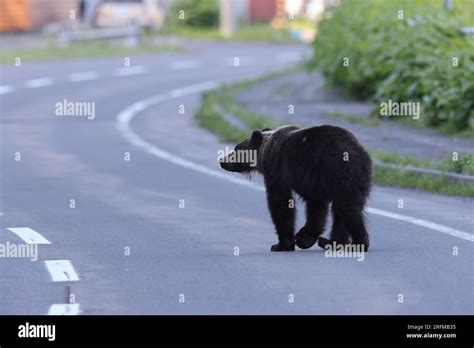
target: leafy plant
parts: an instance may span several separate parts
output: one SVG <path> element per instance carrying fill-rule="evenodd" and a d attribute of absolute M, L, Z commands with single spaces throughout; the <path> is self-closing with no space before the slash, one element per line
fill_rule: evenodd
<path fill-rule="evenodd" d="M 217 27 L 219 20 L 219 9 L 217 0 L 178 0 L 180 1 L 175 1 L 170 9 L 167 21 L 169 25 L 193 27 L 206 28 Z"/>
<path fill-rule="evenodd" d="M 329 83 L 342 86 L 355 96 L 381 102 L 389 100 L 420 102 L 422 109 L 422 120 L 428 125 L 456 131 L 470 128 L 474 130 L 474 38 L 462 35 L 460 30 L 463 25 L 471 24 L 474 18 L 469 15 L 469 11 L 474 11 L 474 0 L 459 0 L 454 3 L 455 8 L 453 12 L 447 12 L 442 8 L 443 1 L 427 0 L 395 0 L 391 1 L 375 0 L 343 0 L 340 6 L 331 11 L 319 25 L 317 37 L 313 44 L 314 52 L 309 68 L 319 68 Z"/>

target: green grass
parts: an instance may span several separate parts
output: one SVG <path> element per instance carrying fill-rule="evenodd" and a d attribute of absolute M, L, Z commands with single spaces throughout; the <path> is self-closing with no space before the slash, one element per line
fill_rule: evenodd
<path fill-rule="evenodd" d="M 225 110 L 245 123 L 251 129 L 262 129 L 267 127 L 274 128 L 278 126 L 274 121 L 270 120 L 263 115 L 254 113 L 240 106 L 232 100 L 230 91 L 235 91 L 235 86 L 227 88 L 225 87 L 217 91 L 212 91 L 207 93 L 203 96 L 202 103 L 196 115 L 197 120 L 199 125 L 212 131 L 218 135 L 221 141 L 236 142 L 242 141 L 250 135 L 249 131 L 236 127 L 228 123 L 219 113 L 215 111 L 214 105 L 219 105 Z"/>
<path fill-rule="evenodd" d="M 227 38 L 221 36 L 218 28 L 194 28 L 183 26 L 171 25 L 165 26 L 156 33 L 159 35 L 172 35 L 194 39 L 218 40 L 231 41 L 229 40 L 244 41 L 269 42 L 272 43 L 293 43 L 298 42 L 285 30 L 276 30 L 271 27 L 270 24 L 265 24 L 251 24 L 240 27 L 231 37 Z"/>
<path fill-rule="evenodd" d="M 109 56 L 129 56 L 145 54 L 151 54 L 169 52 L 178 52 L 183 50 L 178 47 L 170 45 L 155 45 L 146 40 L 134 47 L 129 47 L 116 44 L 112 44 L 102 41 L 75 42 L 65 46 L 61 46 L 54 42 L 48 41 L 46 47 L 33 48 L 18 50 L 0 50 L 0 64 L 14 64 L 15 58 L 19 57 L 24 61 L 31 61 L 55 59 L 60 60 L 64 59 Z"/>
<path fill-rule="evenodd" d="M 472 175 L 474 175 L 474 154 L 464 154 L 459 156 L 457 161 L 455 161 L 451 158 L 448 158 L 441 162 L 439 169 L 447 172 L 462 173 Z"/>
<path fill-rule="evenodd" d="M 367 149 L 372 158 L 374 158 L 386 163 L 395 164 L 402 166 L 410 165 L 415 167 L 439 170 L 444 172 L 459 173 L 463 174 L 474 175 L 474 154 L 463 154 L 459 155 L 458 160 L 454 162 L 453 158 L 446 158 L 439 162 L 436 162 L 428 160 L 423 160 L 408 156 L 386 151 L 379 150 Z"/>
<path fill-rule="evenodd" d="M 221 141 L 236 142 L 242 141 L 250 135 L 249 131 L 234 126 L 228 123 L 219 113 L 215 111 L 214 105 L 218 105 L 231 114 L 239 119 L 251 129 L 276 128 L 279 124 L 265 115 L 252 112 L 244 108 L 235 102 L 234 97 L 235 93 L 241 90 L 250 88 L 260 82 L 296 71 L 302 67 L 296 67 L 280 72 L 267 74 L 256 78 L 244 80 L 240 82 L 228 85 L 225 85 L 214 91 L 208 92 L 203 96 L 200 108 L 196 114 L 196 118 L 199 125 L 212 131 L 217 135 Z"/>
<path fill-rule="evenodd" d="M 261 114 L 255 113 L 244 108 L 240 106 L 232 100 L 226 96 L 226 97 L 220 100 L 220 103 L 226 111 L 230 113 L 238 118 L 246 124 L 251 129 L 276 128 L 278 124 L 272 120 Z"/>
<path fill-rule="evenodd" d="M 455 195 L 467 197 L 474 197 L 474 186 L 473 184 L 450 181 L 450 180 L 444 177 L 437 177 L 429 175 L 411 173 L 403 170 L 395 170 L 374 165 L 372 177 L 373 182 L 377 184 L 405 188 L 411 188 L 448 195 Z"/>
<path fill-rule="evenodd" d="M 425 122 L 419 122 L 419 120 L 414 120 L 408 117 L 398 117 L 391 120 L 400 124 L 414 128 L 425 128 L 431 129 L 440 134 L 452 136 L 458 138 L 474 138 L 474 128 L 470 128 L 462 130 L 458 130 L 449 124 L 443 124 L 436 126 L 427 126 Z M 373 115 L 377 115 L 380 109 L 375 107 Z"/>
<path fill-rule="evenodd" d="M 201 105 L 196 115 L 197 122 L 201 127 L 206 128 L 217 134 L 221 141 L 239 142 L 249 136 L 248 132 L 233 126 L 223 119 L 221 115 L 215 111 L 213 106 L 216 98 L 213 92 L 208 92 L 203 96 Z"/>
<path fill-rule="evenodd" d="M 344 113 L 338 112 L 326 112 L 324 115 L 331 118 L 334 118 L 349 122 L 350 123 L 360 125 L 366 127 L 375 127 L 379 125 L 380 121 L 376 118 L 372 117 L 358 116 L 349 115 Z"/>
<path fill-rule="evenodd" d="M 474 175 L 474 154 L 462 154 L 456 162 L 449 158 L 439 162 L 418 159 L 413 157 L 386 151 L 367 149 L 372 158 L 388 163 L 401 165 L 399 169 L 387 168 L 375 165 L 373 169 L 373 182 L 382 185 L 416 189 L 448 195 L 455 195 L 469 197 L 474 197 L 474 184 L 452 181 L 445 177 L 439 177 L 431 175 L 408 172 L 402 168 L 408 165 L 416 167 L 440 170 L 446 172 L 470 174 Z M 199 125 L 217 134 L 220 140 L 237 143 L 250 136 L 249 131 L 230 125 L 220 114 L 215 111 L 214 105 L 219 105 L 225 110 L 241 120 L 251 129 L 268 127 L 273 128 L 278 126 L 275 121 L 265 115 L 256 113 L 246 109 L 236 103 L 233 98 L 234 94 L 240 90 L 252 87 L 258 82 L 274 77 L 274 74 L 255 79 L 244 81 L 236 84 L 223 86 L 217 90 L 209 92 L 203 96 L 201 107 L 198 111 L 196 117 Z"/>

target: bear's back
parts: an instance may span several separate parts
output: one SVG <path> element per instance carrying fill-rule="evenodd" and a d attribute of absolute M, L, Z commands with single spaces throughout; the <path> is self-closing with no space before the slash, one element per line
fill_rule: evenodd
<path fill-rule="evenodd" d="M 339 194 L 355 190 L 369 193 L 370 187 L 366 184 L 370 182 L 371 170 L 371 158 L 352 133 L 342 128 L 328 125 L 322 125 L 291 132 L 281 150 L 283 180 L 289 183 L 296 192 L 302 196 L 308 193 L 324 196 L 332 200 Z"/>

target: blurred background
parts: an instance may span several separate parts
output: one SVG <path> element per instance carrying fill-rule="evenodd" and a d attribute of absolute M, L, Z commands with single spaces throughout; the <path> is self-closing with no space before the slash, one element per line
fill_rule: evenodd
<path fill-rule="evenodd" d="M 163 30 L 178 29 L 179 23 L 186 27 L 212 28 L 219 25 L 219 13 L 226 21 L 221 28 L 223 35 L 230 35 L 239 27 L 255 23 L 272 23 L 273 27 L 278 29 L 289 28 L 296 36 L 306 40 L 311 40 L 314 35 L 314 27 L 313 22 L 320 18 L 325 8 L 336 1 L 324 0 L 226 0 L 222 1 L 174 0 L 66 0 L 58 2 L 53 0 L 0 0 L 0 32 L 25 31 L 43 31 L 50 32 L 60 30 L 65 26 L 70 28 L 103 27 L 120 27 L 132 25 L 151 30 Z M 293 23 L 289 27 L 287 19 L 288 14 L 292 20 L 297 17 L 297 24 Z M 176 12 L 189 10 L 188 14 L 176 17 Z M 184 19 L 181 23 L 176 19 Z"/>
<path fill-rule="evenodd" d="M 0 0 L 0 242 L 21 242 L 16 230 L 42 237 L 51 243 L 41 248 L 40 261 L 63 260 L 74 266 L 78 276 L 56 282 L 42 263 L 21 259 L 0 260 L 0 313 L 5 314 L 125 314 L 189 313 L 370 314 L 472 314 L 474 197 L 474 0 L 51 0 Z M 310 127 L 328 123 L 350 130 L 373 157 L 373 188 L 367 211 L 373 248 L 363 263 L 345 258 L 334 262 L 317 249 L 269 257 L 269 250 L 276 238 L 258 178 L 247 180 L 222 171 L 217 162 L 217 153 L 248 137 L 253 129 L 272 128 L 287 124 Z M 400 115 L 382 116 L 381 105 L 420 105 Z M 54 274 L 72 274 L 69 265 Z M 297 295 L 295 303 L 288 303 L 288 293 Z M 178 302 L 178 294 L 186 295 L 186 304 Z M 400 303 L 396 295 L 405 294 L 406 303 Z M 303 214 L 299 214 L 298 226 L 304 226 Z M 76 294 L 74 304 L 65 294 Z"/>

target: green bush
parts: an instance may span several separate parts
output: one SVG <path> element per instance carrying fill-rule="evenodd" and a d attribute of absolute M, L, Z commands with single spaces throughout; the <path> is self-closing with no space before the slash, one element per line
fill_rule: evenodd
<path fill-rule="evenodd" d="M 464 25 L 474 25 L 474 0 L 454 0 L 454 11 L 450 13 L 444 10 L 442 0 L 342 0 L 340 6 L 333 9 L 319 25 L 317 36 L 313 44 L 314 53 L 309 67 L 320 69 L 329 83 L 342 86 L 356 96 L 371 99 L 377 102 L 385 102 L 389 99 L 396 101 L 417 101 L 421 103 L 422 111 L 422 118 L 426 124 L 456 131 L 474 127 L 474 38 L 461 35 L 460 28 Z M 349 67 L 342 65 L 345 57 L 349 58 Z M 457 57 L 458 67 L 453 66 L 453 60 Z M 400 11 L 403 11 L 403 18 L 399 19 Z"/>
<path fill-rule="evenodd" d="M 219 21 L 219 8 L 217 0 L 179 0 L 173 2 L 173 4 L 169 11 L 167 20 L 168 24 L 182 26 L 208 28 L 217 26 Z M 180 19 L 180 14 L 184 14 L 184 18 Z"/>

